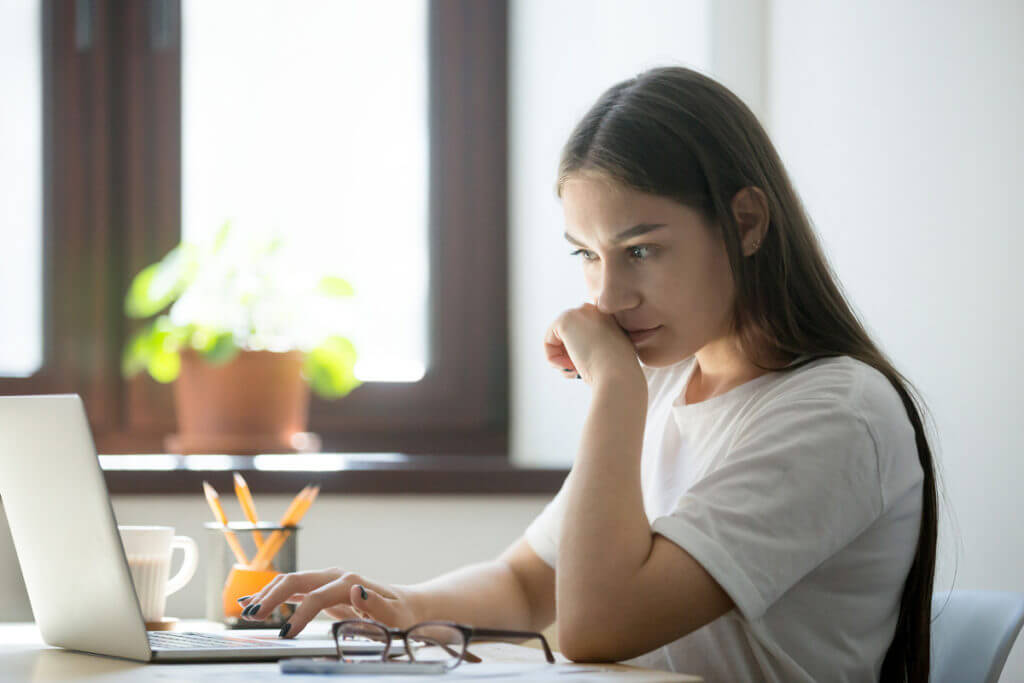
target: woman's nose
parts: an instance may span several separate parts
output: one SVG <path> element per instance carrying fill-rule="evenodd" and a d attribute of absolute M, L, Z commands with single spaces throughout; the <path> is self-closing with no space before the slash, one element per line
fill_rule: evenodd
<path fill-rule="evenodd" d="M 602 277 L 601 286 L 594 291 L 594 304 L 602 313 L 611 314 L 635 307 L 639 301 L 637 293 L 620 281 L 611 279 L 606 275 Z"/>

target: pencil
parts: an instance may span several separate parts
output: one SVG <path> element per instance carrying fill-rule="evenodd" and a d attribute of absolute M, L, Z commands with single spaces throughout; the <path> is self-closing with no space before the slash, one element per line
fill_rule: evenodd
<path fill-rule="evenodd" d="M 310 486 L 306 487 L 298 494 L 281 519 L 280 526 L 294 526 L 300 521 L 314 501 L 320 489 L 319 485 L 315 487 Z M 265 570 L 269 568 L 274 557 L 288 539 L 290 531 L 275 530 L 271 535 L 268 541 L 253 559 L 252 568 L 258 570 Z"/>
<path fill-rule="evenodd" d="M 280 530 L 275 530 L 270 535 L 267 541 L 264 545 L 257 553 L 253 560 L 251 567 L 255 569 L 261 566 L 265 567 L 269 567 L 269 563 L 268 558 L 272 557 L 272 550 L 273 546 L 283 543 L 283 532 Z M 279 526 L 287 526 L 290 519 L 293 517 L 305 500 L 306 496 L 313 486 L 307 485 L 295 496 L 282 516 L 279 522 Z"/>
<path fill-rule="evenodd" d="M 239 563 L 244 565 L 248 565 L 248 561 L 238 540 L 229 527 L 227 518 L 223 510 L 219 500 L 219 496 L 216 490 L 204 480 L 203 485 L 206 498 L 214 515 L 217 520 L 224 528 L 224 534 L 229 546 Z"/>
<path fill-rule="evenodd" d="M 302 505 L 296 512 L 294 518 L 288 526 L 294 526 L 298 524 L 304 516 L 316 498 L 320 489 L 319 485 L 312 488 L 307 494 L 305 502 Z"/>
<path fill-rule="evenodd" d="M 234 475 L 234 483 L 236 496 L 245 515 L 249 522 L 255 526 L 259 524 L 258 516 L 255 507 L 254 501 L 246 481 L 237 471 Z M 253 536 L 257 549 L 262 548 L 264 541 L 262 534 L 258 529 L 253 529 Z"/>

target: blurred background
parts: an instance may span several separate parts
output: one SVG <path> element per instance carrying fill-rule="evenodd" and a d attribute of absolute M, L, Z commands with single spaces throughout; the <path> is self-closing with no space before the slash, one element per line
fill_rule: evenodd
<path fill-rule="evenodd" d="M 238 231 L 279 231 L 300 256 L 290 272 L 330 269 L 350 282 L 356 291 L 338 322 L 359 353 L 354 373 L 362 385 L 336 402 L 314 396 L 308 418 L 325 451 L 463 456 L 522 470 L 562 472 L 572 464 L 589 391 L 549 370 L 541 352 L 542 333 L 560 311 L 584 299 L 582 274 L 568 255 L 554 183 L 558 154 L 573 125 L 606 87 L 652 66 L 674 64 L 699 69 L 733 89 L 759 117 L 779 150 L 855 311 L 926 402 L 943 493 L 937 587 L 1024 591 L 1024 547 L 1017 488 L 1024 479 L 1024 443 L 1014 392 L 1024 379 L 1024 364 L 1013 346 L 1022 335 L 1022 281 L 1016 265 L 1024 245 L 1018 225 L 1024 206 L 1017 184 L 1024 175 L 1024 6 L 1015 1 L 802 2 L 794 0 L 570 0 L 323 2 L 0 0 L 0 326 L 0 394 L 74 392 L 83 395 L 99 453 L 127 456 L 161 453 L 175 424 L 171 390 L 144 373 L 125 378 L 120 359 L 137 324 L 124 315 L 123 300 L 133 277 L 182 241 L 209 242 L 226 220 Z M 493 555 L 515 540 L 557 488 L 557 480 L 516 491 L 340 488 L 323 493 L 307 519 L 298 551 L 301 568 L 341 565 L 384 581 L 411 582 Z M 131 491 L 121 484 L 110 489 L 119 523 L 169 524 L 198 539 L 210 513 L 194 488 Z M 0 526 L 0 620 L 30 620 L 31 614 L 5 523 Z M 201 579 L 169 599 L 168 615 L 197 618 L 203 611 Z M 266 496 L 252 485 L 266 518 L 281 513 L 291 496 L 264 477 Z M 1007 680 L 1024 680 L 1024 655 L 1018 647 L 1007 662 Z"/>

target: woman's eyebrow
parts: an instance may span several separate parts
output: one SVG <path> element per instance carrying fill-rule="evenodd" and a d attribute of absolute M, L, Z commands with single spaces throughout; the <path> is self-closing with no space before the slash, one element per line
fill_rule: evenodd
<path fill-rule="evenodd" d="M 666 227 L 667 224 L 657 224 L 643 223 L 634 226 L 620 233 L 612 239 L 612 244 L 619 244 L 637 236 L 645 234 L 661 228 Z M 581 241 L 575 238 L 567 232 L 564 235 L 565 239 L 571 243 L 581 247 L 585 246 Z"/>

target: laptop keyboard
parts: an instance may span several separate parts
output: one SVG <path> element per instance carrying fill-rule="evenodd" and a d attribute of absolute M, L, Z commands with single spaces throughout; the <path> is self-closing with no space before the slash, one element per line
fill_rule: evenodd
<path fill-rule="evenodd" d="M 299 641 L 283 639 L 271 641 L 197 632 L 151 632 L 147 632 L 151 649 L 225 649 L 283 647 L 302 645 Z"/>

